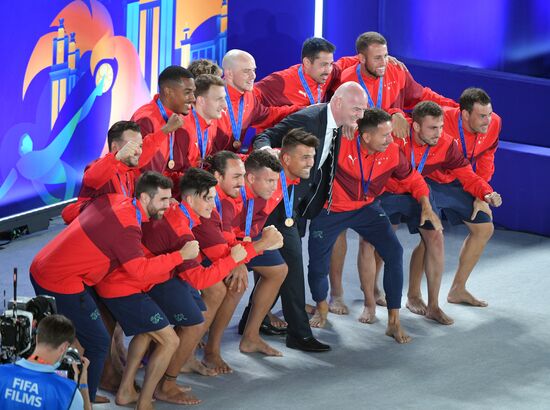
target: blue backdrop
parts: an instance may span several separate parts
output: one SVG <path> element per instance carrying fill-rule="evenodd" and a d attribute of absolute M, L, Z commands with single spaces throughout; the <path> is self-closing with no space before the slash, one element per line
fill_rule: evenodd
<path fill-rule="evenodd" d="M 550 2 L 543 0 L 463 0 L 459 2 L 448 0 L 324 0 L 323 35 L 337 46 L 335 58 L 355 54 L 355 38 L 364 31 L 379 31 L 387 38 L 390 52 L 407 63 L 409 69 L 418 82 L 454 99 L 458 98 L 464 87 L 475 86 L 483 88 L 492 96 L 494 109 L 503 117 L 502 144 L 496 159 L 496 173 L 491 184 L 504 196 L 504 205 L 494 211 L 495 222 L 505 227 L 550 235 L 550 197 L 542 178 L 550 174 L 550 112 L 547 107 L 550 88 Z M 255 56 L 258 67 L 258 79 L 274 71 L 283 69 L 300 61 L 301 42 L 314 34 L 315 0 L 299 1 L 233 0 L 230 4 L 231 18 L 228 31 L 228 48 L 243 48 Z"/>

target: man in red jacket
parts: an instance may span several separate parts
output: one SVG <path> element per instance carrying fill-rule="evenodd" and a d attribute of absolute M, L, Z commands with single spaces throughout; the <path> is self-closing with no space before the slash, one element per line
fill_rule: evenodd
<path fill-rule="evenodd" d="M 476 298 L 466 290 L 466 283 L 493 232 L 492 213 L 485 199 L 474 196 L 472 204 L 472 198 L 463 182 L 456 180 L 456 176 L 449 172 L 436 171 L 429 176 L 434 195 L 439 198 L 440 204 L 436 204 L 442 209 L 453 224 L 463 223 L 469 228 L 469 234 L 465 240 L 460 253 L 459 262 L 452 285 L 447 298 L 449 303 L 462 303 L 482 307 L 487 306 L 487 302 Z M 494 155 L 498 145 L 498 140 L 501 127 L 501 118 L 493 112 L 490 98 L 483 90 L 476 88 L 467 88 L 460 97 L 460 108 L 444 110 L 444 132 L 452 137 L 463 157 L 470 162 L 477 175 L 486 182 L 490 181 L 494 172 Z M 420 243 L 417 252 L 418 260 L 422 260 L 425 250 Z M 410 275 L 420 279 L 423 272 L 417 270 Z"/>
<path fill-rule="evenodd" d="M 139 124 L 144 141 L 152 137 L 158 145 L 158 149 L 155 155 L 145 168 L 145 170 L 152 170 L 163 173 L 167 166 L 170 170 L 175 167 L 174 154 L 174 144 L 182 130 L 184 116 L 188 115 L 195 98 L 194 94 L 195 88 L 193 76 L 189 70 L 179 66 L 169 66 L 160 73 L 158 81 L 159 94 L 155 95 L 153 100 L 139 108 L 132 116 L 132 120 Z"/>
<path fill-rule="evenodd" d="M 220 151 L 210 158 L 210 171 L 218 181 L 215 201 L 216 205 L 211 218 L 201 218 L 201 223 L 193 228 L 193 233 L 199 242 L 202 254 L 208 259 L 208 263 L 212 263 L 226 255 L 231 246 L 240 243 L 246 248 L 248 255 L 244 262 L 248 262 L 268 249 L 274 249 L 275 245 L 282 244 L 282 235 L 272 227 L 263 227 L 261 238 L 253 242 L 240 241 L 232 235 L 224 235 L 222 220 L 223 213 L 222 202 L 229 198 L 236 198 L 241 195 L 240 191 L 244 184 L 245 169 L 242 159 L 235 153 L 228 151 Z M 204 348 L 204 364 L 218 373 L 229 373 L 233 370 L 221 357 L 221 343 L 223 334 L 232 317 L 236 307 L 248 285 L 248 271 L 246 266 L 239 265 L 232 271 L 230 275 L 222 285 L 222 293 L 217 285 L 204 290 L 202 296 L 208 308 L 215 305 L 214 316 L 208 331 L 208 340 Z"/>
<path fill-rule="evenodd" d="M 439 219 L 432 209 L 429 199 L 429 189 L 420 174 L 414 169 L 391 137 L 391 117 L 379 108 L 366 109 L 363 118 L 359 120 L 359 135 L 354 140 L 342 139 L 337 160 L 338 165 L 332 189 L 324 208 L 319 215 L 312 220 L 310 225 L 308 246 L 309 256 L 308 279 L 313 298 L 317 303 L 316 313 L 310 322 L 314 326 L 321 327 L 325 325 L 328 309 L 327 297 L 328 289 L 327 275 L 332 248 L 337 238 L 342 231 L 349 228 L 353 229 L 365 240 L 374 246 L 385 261 L 384 281 L 388 310 L 388 323 L 386 334 L 392 337 L 399 343 L 408 343 L 410 338 L 401 327 L 399 317 L 403 279 L 402 248 L 393 230 L 389 220 L 376 199 L 384 190 L 386 183 L 391 176 L 398 179 L 421 205 L 420 225 L 429 220 L 438 231 L 442 228 Z"/>
<path fill-rule="evenodd" d="M 417 104 L 412 113 L 412 126 L 411 137 L 407 139 L 397 139 L 397 143 L 415 168 L 431 182 L 436 174 L 449 174 L 458 180 L 470 197 L 495 206 L 500 206 L 500 197 L 484 179 L 474 173 L 469 162 L 462 154 L 458 146 L 451 137 L 443 132 L 443 110 L 435 102 L 425 101 Z M 418 256 L 418 249 L 413 253 L 410 265 L 410 277 L 407 306 L 412 312 L 425 315 L 426 317 L 446 325 L 452 324 L 453 320 L 444 313 L 439 307 L 438 301 L 444 262 L 443 237 L 437 238 L 437 242 L 431 241 L 424 230 L 420 228 L 421 246 L 426 255 Z M 381 199 L 382 206 L 394 225 L 398 225 L 402 218 L 408 223 L 410 232 L 414 233 L 418 230 L 415 224 L 415 214 L 412 202 L 398 181 L 390 179 L 386 186 L 390 194 L 383 195 Z M 425 269 L 428 283 L 428 306 L 424 304 L 421 295 L 421 274 Z M 439 205 L 434 197 L 435 206 Z M 423 264 L 421 269 L 416 263 Z"/>
<path fill-rule="evenodd" d="M 214 143 L 213 152 L 228 150 L 236 152 L 245 152 L 249 149 L 248 142 L 243 140 L 249 127 L 254 127 L 264 129 L 274 125 L 290 114 L 300 109 L 300 106 L 268 107 L 262 104 L 260 100 L 253 94 L 254 81 L 256 77 L 256 65 L 253 56 L 242 50 L 233 49 L 227 52 L 222 63 L 226 88 L 226 95 L 227 108 L 219 122 L 219 130 Z"/>
<path fill-rule="evenodd" d="M 173 156 L 174 164 L 169 163 L 164 172 L 173 180 L 175 187 L 173 194 L 175 198 L 179 200 L 179 180 L 186 170 L 192 167 L 201 167 L 205 158 L 212 154 L 213 145 L 217 134 L 219 121 L 227 107 L 226 100 L 225 83 L 220 77 L 210 74 L 203 74 L 195 78 L 195 103 L 191 110 L 190 115 L 186 116 L 183 122 L 182 128 L 178 130 L 173 147 Z"/>
<path fill-rule="evenodd" d="M 376 32 L 365 32 L 358 37 L 356 41 L 357 56 L 359 61 L 344 70 L 340 78 L 340 82 L 353 81 L 359 83 L 366 92 L 369 100 L 369 106 L 383 109 L 391 115 L 393 135 L 403 139 L 409 135 L 409 125 L 404 110 L 411 109 L 420 101 L 429 100 L 436 102 L 442 106 L 457 107 L 457 103 L 452 100 L 436 93 L 427 87 L 423 87 L 415 81 L 411 74 L 404 66 L 388 63 L 388 47 L 386 39 L 380 34 Z M 331 271 L 331 311 L 340 314 L 347 313 L 348 309 L 343 300 L 343 292 L 341 288 L 343 264 L 346 251 L 345 237 L 343 233 L 338 240 L 335 248 Z M 366 245 L 360 241 L 359 261 L 358 268 L 360 272 L 367 268 L 364 262 L 367 258 L 363 253 L 367 250 Z M 383 300 L 379 296 L 379 302 L 383 305 Z"/>
<path fill-rule="evenodd" d="M 335 47 L 332 43 L 322 38 L 307 38 L 302 46 L 301 57 L 302 64 L 296 64 L 284 70 L 275 72 L 265 77 L 254 86 L 254 93 L 265 106 L 278 106 L 291 105 L 306 106 L 327 101 L 327 93 L 335 83 L 339 81 L 341 70 L 340 66 L 334 64 L 334 56 Z"/>
<path fill-rule="evenodd" d="M 108 132 L 107 141 L 110 152 L 101 158 L 88 165 L 83 175 L 82 186 L 77 201 L 66 206 L 61 214 L 66 224 L 71 223 L 92 199 L 104 194 L 113 193 L 121 194 L 133 198 L 135 181 L 139 175 L 139 163 L 143 150 L 148 151 L 144 159 L 151 158 L 155 148 L 150 145 L 146 147 L 142 147 L 142 138 L 139 127 L 134 121 L 119 121 L 112 125 Z"/>
<path fill-rule="evenodd" d="M 160 309 L 170 324 L 176 327 L 176 332 L 179 338 L 179 345 L 167 368 L 165 376 L 154 393 L 157 399 L 179 404 L 194 404 L 201 402 L 176 384 L 176 379 L 182 366 L 189 357 L 204 331 L 204 320 L 202 312 L 207 309 L 196 289 L 205 289 L 223 280 L 248 254 L 242 245 L 233 246 L 225 255 L 207 268 L 201 265 L 198 257 L 198 246 L 191 229 L 200 222 L 199 217 L 209 218 L 214 206 L 214 196 L 216 180 L 208 172 L 191 167 L 181 180 L 182 203 L 172 205 L 166 210 L 164 219 L 144 224 L 143 244 L 148 251 L 154 255 L 170 252 L 183 246 L 195 246 L 197 250 L 193 257 L 175 268 L 175 277 L 159 284 L 145 276 L 140 281 L 130 277 L 122 271 L 113 272 L 96 286 L 98 292 L 121 325 L 127 335 L 136 334 L 132 341 L 127 365 L 117 397 L 117 404 L 129 404 L 137 394 L 134 388 L 134 379 L 141 360 L 151 340 L 151 335 L 139 331 L 147 328 L 144 322 L 142 313 L 134 308 L 136 301 L 152 300 Z M 159 376 L 153 387 L 155 387 L 160 378 Z"/>
<path fill-rule="evenodd" d="M 168 207 L 171 194 L 171 181 L 157 173 L 144 173 L 136 183 L 136 199 L 116 194 L 103 195 L 92 202 L 72 223 L 37 254 L 30 267 L 31 282 L 37 294 L 45 294 L 55 297 L 58 311 L 71 319 L 75 325 L 78 340 L 85 350 L 85 355 L 90 361 L 88 381 L 91 401 L 94 400 L 110 340 L 97 307 L 93 287 L 115 270 L 123 270 L 131 277 L 141 281 L 144 277 L 159 283 L 169 279 L 171 270 L 189 256 L 189 250 L 185 248 L 151 258 L 146 258 L 141 245 L 142 232 L 141 223 L 153 218 L 160 218 Z M 152 323 L 160 341 L 166 348 L 159 353 L 159 368 L 170 359 L 173 352 L 170 347 L 175 335 L 169 327 L 160 322 Z"/>

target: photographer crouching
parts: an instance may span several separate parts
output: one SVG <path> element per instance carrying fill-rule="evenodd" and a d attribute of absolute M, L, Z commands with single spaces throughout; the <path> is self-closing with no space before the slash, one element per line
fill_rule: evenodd
<path fill-rule="evenodd" d="M 87 369 L 89 362 L 85 357 L 81 362 L 78 354 L 74 353 L 66 356 L 67 351 L 75 338 L 75 328 L 69 319 L 61 315 L 51 315 L 41 320 L 38 325 L 36 336 L 36 347 L 31 355 L 26 359 L 22 359 L 13 364 L 0 365 L 0 408 L 4 410 L 34 409 L 38 408 L 66 410 L 84 409 L 89 410 L 91 406 L 87 389 Z M 57 373 L 62 362 L 69 375 L 74 376 L 74 380 L 63 377 Z"/>

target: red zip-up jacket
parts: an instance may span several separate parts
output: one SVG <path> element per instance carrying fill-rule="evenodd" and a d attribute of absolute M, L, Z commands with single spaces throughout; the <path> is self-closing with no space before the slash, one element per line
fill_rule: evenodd
<path fill-rule="evenodd" d="M 457 103 L 451 99 L 447 98 L 436 93 L 427 87 L 424 87 L 417 83 L 409 72 L 397 65 L 391 64 L 387 64 L 386 70 L 383 80 L 382 103 L 380 108 L 391 114 L 399 112 L 405 115 L 404 110 L 412 109 L 417 103 L 427 100 L 433 101 L 442 106 L 458 107 Z M 375 105 L 378 104 L 377 97 L 378 95 L 379 83 L 382 79 L 367 75 L 361 71 L 361 76 Z M 349 81 L 360 83 L 356 70 L 359 63 L 345 69 L 340 78 L 340 84 Z"/>
<path fill-rule="evenodd" d="M 463 128 L 466 147 L 466 153 L 465 157 L 470 161 L 475 170 L 476 174 L 489 183 L 494 173 L 494 158 L 498 145 L 502 122 L 501 117 L 494 112 L 491 117 L 491 121 L 487 133 L 483 134 L 477 133 L 472 133 Z M 456 141 L 460 151 L 464 154 L 458 126 L 458 121 L 460 114 L 460 108 L 446 108 L 444 111 L 444 132 L 451 136 Z M 443 183 L 453 182 L 456 178 L 452 173 L 448 172 L 434 171 L 435 176 L 434 178 Z"/>
<path fill-rule="evenodd" d="M 296 64 L 284 70 L 275 72 L 265 77 L 254 85 L 254 93 L 265 106 L 278 106 L 293 105 L 305 107 L 311 105 L 309 97 L 301 82 L 298 71 L 302 64 Z M 333 68 L 325 83 L 320 86 L 321 97 L 319 102 L 318 95 L 319 84 L 311 77 L 303 71 L 304 77 L 314 99 L 315 103 L 322 102 L 326 102 L 331 93 L 340 82 L 340 77 L 344 69 L 358 61 L 356 57 L 347 57 L 339 60 L 333 64 Z"/>
<path fill-rule="evenodd" d="M 391 177 L 400 180 L 405 190 L 410 193 L 418 200 L 423 196 L 429 196 L 429 188 L 420 174 L 414 169 L 397 144 L 391 143 L 385 151 L 369 154 L 367 148 L 360 146 L 359 154 L 357 148 L 357 138 L 351 141 L 342 137 L 334 182 L 332 202 L 329 212 L 341 212 L 357 210 L 371 203 L 385 191 L 386 184 Z M 367 182 L 370 174 L 371 176 L 366 196 L 363 190 L 363 181 Z M 360 154 L 363 173 L 363 179 L 361 175 L 361 171 L 359 159 Z"/>
<path fill-rule="evenodd" d="M 149 256 L 153 257 L 159 254 L 169 252 L 177 252 L 189 241 L 196 240 L 191 229 L 189 220 L 180 208 L 180 204 L 172 204 L 166 211 L 162 219 L 153 221 L 143 225 L 143 245 L 148 251 Z M 173 272 L 196 289 L 204 289 L 224 279 L 237 264 L 232 257 L 228 255 L 218 260 L 208 268 L 202 267 L 200 256 L 192 260 L 186 260 L 176 266 Z M 96 289 L 101 296 L 110 298 L 115 297 L 120 297 L 150 290 L 158 282 L 146 276 L 139 280 L 131 279 L 122 271 L 118 270 L 112 273 L 96 286 Z M 189 213 L 194 225 L 199 224 L 200 219 L 185 202 L 180 203 Z"/>
<path fill-rule="evenodd" d="M 169 279 L 171 270 L 183 262 L 179 252 L 166 252 L 152 258 L 147 258 L 141 245 L 142 232 L 138 217 L 141 216 L 141 222 L 147 222 L 147 217 L 140 203 L 124 196 L 115 194 L 107 194 L 96 199 L 66 228 L 40 251 L 35 257 L 30 268 L 31 275 L 40 286 L 49 291 L 64 294 L 74 294 L 84 291 L 84 285 L 93 286 L 97 284 L 107 275 L 116 270 L 124 271 L 127 277 L 140 281 L 147 277 L 151 281 L 161 282 Z"/>
<path fill-rule="evenodd" d="M 262 104 L 252 91 L 245 91 L 243 94 L 233 87 L 227 85 L 229 96 L 235 117 L 235 119 L 238 123 L 239 104 L 241 97 L 244 96 L 244 108 L 240 140 L 241 144 L 248 128 L 252 126 L 261 129 L 269 128 L 281 121 L 285 117 L 302 108 L 303 107 L 295 106 L 269 107 Z M 222 112 L 222 118 L 218 120 L 218 132 L 214 142 L 213 153 L 223 150 L 238 151 L 233 145 L 234 140 L 231 119 L 227 109 Z"/>
<path fill-rule="evenodd" d="M 492 193 L 494 189 L 482 178 L 475 174 L 469 162 L 461 153 L 455 140 L 451 137 L 443 132 L 436 146 L 431 147 L 429 153 L 422 171 L 422 176 L 429 178 L 437 182 L 447 183 L 438 179 L 438 175 L 444 173 L 449 173 L 458 179 L 462 184 L 465 190 L 475 197 L 484 200 L 485 195 Z M 409 160 L 411 157 L 411 138 L 405 139 L 395 139 L 401 150 Z M 417 144 L 413 136 L 412 143 L 414 147 L 415 161 L 417 168 L 428 145 L 422 145 Z M 404 190 L 399 181 L 389 180 L 387 186 L 388 191 L 401 194 Z"/>

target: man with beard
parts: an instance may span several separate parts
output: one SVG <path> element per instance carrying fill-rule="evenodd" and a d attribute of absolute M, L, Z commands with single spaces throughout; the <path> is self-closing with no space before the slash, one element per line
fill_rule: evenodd
<path fill-rule="evenodd" d="M 113 193 L 121 194 L 133 198 L 135 182 L 140 173 L 139 166 L 147 162 L 154 156 L 155 150 L 154 139 L 149 139 L 146 145 L 143 145 L 139 126 L 134 121 L 119 121 L 112 125 L 108 132 L 107 141 L 110 152 L 101 158 L 88 165 L 83 176 L 82 185 L 77 202 L 70 204 L 64 208 L 61 215 L 67 225 L 72 222 L 92 199 L 104 194 Z"/>
<path fill-rule="evenodd" d="M 35 256 L 30 268 L 31 282 L 37 295 L 45 294 L 55 297 L 58 311 L 68 317 L 75 324 L 77 339 L 84 349 L 84 354 L 90 361 L 88 376 L 90 399 L 94 401 L 105 358 L 109 347 L 110 339 L 101 318 L 95 299 L 95 292 L 92 288 L 114 269 L 123 269 L 132 277 L 140 279 L 146 277 L 159 283 L 168 279 L 172 269 L 190 257 L 188 248 L 150 258 L 146 257 L 141 245 L 142 234 L 141 223 L 153 218 L 160 218 L 168 207 L 171 195 L 171 181 L 157 173 L 147 172 L 141 176 L 136 185 L 136 198 L 130 198 L 117 194 L 103 195 L 92 202 L 74 221 Z M 169 347 L 175 336 L 170 328 L 165 328 L 161 341 Z M 163 354 L 163 361 L 173 353 L 168 349 Z"/>
<path fill-rule="evenodd" d="M 409 125 L 404 110 L 413 108 L 418 102 L 428 100 L 434 101 L 443 106 L 458 107 L 457 103 L 453 100 L 440 95 L 416 82 L 409 71 L 403 66 L 389 63 L 388 47 L 386 39 L 380 34 L 376 32 L 365 32 L 356 39 L 356 50 L 359 61 L 352 66 L 345 69 L 340 78 L 340 82 L 351 81 L 357 82 L 366 91 L 369 101 L 369 107 L 375 107 L 383 109 L 391 115 L 393 134 L 401 139 L 407 137 L 409 132 Z M 347 314 L 348 309 L 343 300 L 342 279 L 343 266 L 346 252 L 346 240 L 344 231 L 336 242 L 331 263 L 331 312 L 338 314 Z M 358 270 L 361 276 L 369 268 L 366 253 L 372 252 L 365 242 L 360 241 L 358 260 Z M 377 304 L 386 305 L 380 292 L 376 289 Z"/>

